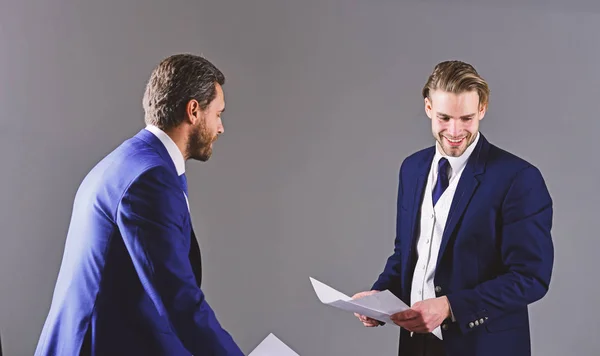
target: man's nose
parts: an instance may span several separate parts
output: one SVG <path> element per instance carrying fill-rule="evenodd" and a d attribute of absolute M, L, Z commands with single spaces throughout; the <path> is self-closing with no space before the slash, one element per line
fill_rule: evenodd
<path fill-rule="evenodd" d="M 459 134 L 460 129 L 457 120 L 450 120 L 449 124 L 448 122 L 447 130 L 449 134 L 453 137 L 457 137 Z"/>

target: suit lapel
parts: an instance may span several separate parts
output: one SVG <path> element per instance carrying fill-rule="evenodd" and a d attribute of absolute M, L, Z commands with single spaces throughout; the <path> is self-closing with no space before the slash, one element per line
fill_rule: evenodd
<path fill-rule="evenodd" d="M 479 184 L 478 176 L 484 172 L 487 159 L 487 154 L 489 150 L 489 143 L 481 133 L 480 139 L 468 162 L 457 186 L 446 223 L 443 234 L 437 261 L 439 267 L 441 259 L 448 244 L 449 240 L 457 226 Z"/>
<path fill-rule="evenodd" d="M 410 256 L 415 244 L 417 232 L 416 228 L 419 224 L 420 218 L 420 210 L 427 179 L 435 152 L 435 148 L 430 148 L 425 154 L 422 161 L 419 164 L 416 171 L 417 175 L 416 180 L 417 178 L 416 188 L 414 191 L 411 214 L 411 220 L 410 235 L 411 239 L 410 244 Z"/>

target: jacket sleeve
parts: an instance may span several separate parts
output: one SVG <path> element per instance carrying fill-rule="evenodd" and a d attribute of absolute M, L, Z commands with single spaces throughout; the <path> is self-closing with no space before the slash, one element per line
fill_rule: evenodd
<path fill-rule="evenodd" d="M 503 273 L 496 278 L 484 282 L 471 289 L 447 294 L 454 315 L 462 331 L 467 332 L 473 330 L 472 322 L 483 319 L 490 323 L 508 313 L 524 307 L 542 298 L 548 291 L 553 267 L 554 251 L 551 233 L 553 212 L 552 201 L 542 176 L 538 169 L 532 165 L 518 172 L 505 197 L 502 206 L 499 241 L 499 251 L 503 265 Z"/>
<path fill-rule="evenodd" d="M 399 294 L 398 289 L 400 285 L 401 274 L 401 241 L 400 237 L 401 229 L 402 200 L 403 196 L 402 171 L 402 166 L 399 171 L 399 179 L 397 197 L 396 226 L 396 235 L 394 243 L 394 252 L 387 260 L 386 264 L 383 271 L 379 276 L 377 280 L 370 289 L 382 291 L 387 289 L 394 293 Z"/>
<path fill-rule="evenodd" d="M 168 318 L 171 328 L 190 352 L 196 355 L 243 355 L 231 336 L 222 328 L 202 291 L 198 286 L 189 259 L 189 236 L 184 236 L 183 223 L 188 213 L 185 198 L 177 180 L 164 167 L 154 167 L 144 173 L 130 185 L 121 200 L 117 212 L 117 223 L 142 284 L 156 307 L 159 314 Z"/>

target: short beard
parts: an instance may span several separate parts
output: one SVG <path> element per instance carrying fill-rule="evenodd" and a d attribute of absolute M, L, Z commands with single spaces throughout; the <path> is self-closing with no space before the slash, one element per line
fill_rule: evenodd
<path fill-rule="evenodd" d="M 188 156 L 192 159 L 197 160 L 204 162 L 210 158 L 212 154 L 212 149 L 211 145 L 214 140 L 208 132 L 204 123 L 200 123 L 197 127 L 193 129 L 188 138 L 187 149 Z"/>
<path fill-rule="evenodd" d="M 472 135 L 471 133 L 467 133 L 466 138 L 465 136 L 466 145 L 463 151 L 458 152 L 454 152 L 453 148 L 452 147 L 448 147 L 448 151 L 447 153 L 444 144 L 444 138 L 442 134 L 440 133 L 439 132 L 436 138 L 440 148 L 444 153 L 446 155 L 450 157 L 458 157 L 462 156 L 462 155 L 474 141 L 476 137 L 476 135 Z"/>

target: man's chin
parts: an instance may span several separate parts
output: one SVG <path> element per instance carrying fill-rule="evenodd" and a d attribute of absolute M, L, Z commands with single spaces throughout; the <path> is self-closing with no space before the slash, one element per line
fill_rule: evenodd
<path fill-rule="evenodd" d="M 191 157 L 193 160 L 204 162 L 208 161 L 210 159 L 210 155 L 203 155 L 201 156 L 200 155 Z"/>
<path fill-rule="evenodd" d="M 208 149 L 207 151 L 201 152 L 198 154 L 191 157 L 192 159 L 204 162 L 208 161 L 212 155 L 212 149 Z"/>
<path fill-rule="evenodd" d="M 459 146 L 454 146 L 442 145 L 444 152 L 447 156 L 454 157 L 459 157 L 466 151 L 466 147 L 463 147 L 463 145 Z"/>

